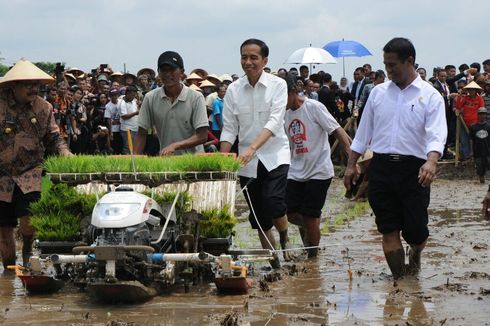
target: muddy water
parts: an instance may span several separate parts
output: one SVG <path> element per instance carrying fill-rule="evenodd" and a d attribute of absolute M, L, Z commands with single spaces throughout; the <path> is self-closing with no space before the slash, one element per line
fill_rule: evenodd
<path fill-rule="evenodd" d="M 0 275 L 0 323 L 6 325 L 105 325 L 118 320 L 136 325 L 199 325 L 218 324 L 227 317 L 237 318 L 239 325 L 384 325 L 490 325 L 490 260 L 489 256 L 490 236 L 490 222 L 481 220 L 479 208 L 487 187 L 470 181 L 450 181 L 440 180 L 433 186 L 430 215 L 431 225 L 431 236 L 423 257 L 423 269 L 418 279 L 410 278 L 393 283 L 382 254 L 379 235 L 376 231 L 371 212 L 366 204 L 354 205 L 343 199 L 340 179 L 332 183 L 324 213 L 321 244 L 325 246 L 316 261 L 299 258 L 296 262 L 285 264 L 280 273 L 280 280 L 264 283 L 262 290 L 258 283 L 264 272 L 259 264 L 255 266 L 254 285 L 248 295 L 228 296 L 217 295 L 213 284 L 192 287 L 190 293 L 184 293 L 182 286 L 141 305 L 100 305 L 92 303 L 85 294 L 69 288 L 50 296 L 26 296 L 18 279 L 11 275 Z M 238 225 L 234 245 L 241 247 L 258 247 L 257 236 L 248 228 L 248 221 Z M 291 237 L 296 245 L 301 243 L 295 229 Z M 353 272 L 351 281 L 348 272 L 349 268 Z M 244 208 L 239 202 L 238 209 Z"/>

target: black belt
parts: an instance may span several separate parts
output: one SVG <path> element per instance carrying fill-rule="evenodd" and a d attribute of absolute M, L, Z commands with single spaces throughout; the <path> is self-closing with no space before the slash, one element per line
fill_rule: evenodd
<path fill-rule="evenodd" d="M 418 159 L 417 157 L 411 155 L 393 154 L 385 154 L 375 153 L 374 152 L 373 157 L 383 160 L 391 162 L 400 162 L 407 161 L 411 160 Z"/>

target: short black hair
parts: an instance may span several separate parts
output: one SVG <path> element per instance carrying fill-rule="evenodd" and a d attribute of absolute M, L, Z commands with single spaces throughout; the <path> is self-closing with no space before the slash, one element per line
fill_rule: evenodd
<path fill-rule="evenodd" d="M 469 69 L 469 66 L 465 63 L 461 64 L 458 68 L 460 70 L 465 70 Z"/>
<path fill-rule="evenodd" d="M 287 76 L 283 78 L 286 82 L 287 86 L 287 92 L 295 91 L 296 93 L 296 82 L 294 77 L 289 75 L 287 75 Z"/>
<path fill-rule="evenodd" d="M 375 73 L 375 78 L 377 79 L 381 77 L 385 77 L 385 74 L 383 70 L 377 70 Z"/>
<path fill-rule="evenodd" d="M 306 69 L 308 70 L 309 69 L 308 66 L 304 65 L 302 65 L 301 67 L 300 65 L 300 69 L 299 67 L 300 71 Z"/>
<path fill-rule="evenodd" d="M 481 67 L 481 65 L 477 62 L 472 62 L 474 63 L 470 64 L 470 68 L 476 68 L 478 73 L 479 71 L 480 73 Z"/>
<path fill-rule="evenodd" d="M 451 69 L 455 69 L 457 68 L 453 65 L 447 65 L 444 67 L 444 71 L 445 69 L 446 71 Z"/>
<path fill-rule="evenodd" d="M 332 81 L 332 77 L 331 74 L 327 73 L 324 73 L 322 77 L 322 82 L 324 83 L 328 83 Z"/>
<path fill-rule="evenodd" d="M 382 48 L 385 53 L 395 53 L 399 59 L 402 63 L 404 62 L 411 56 L 415 65 L 416 55 L 415 47 L 409 39 L 400 37 L 396 37 L 391 40 Z"/>
<path fill-rule="evenodd" d="M 269 49 L 265 42 L 262 41 L 258 39 L 251 38 L 246 40 L 241 44 L 240 49 L 240 53 L 241 55 L 242 48 L 247 45 L 258 45 L 260 48 L 260 52 L 261 56 L 265 58 L 269 56 Z"/>
<path fill-rule="evenodd" d="M 360 72 L 364 73 L 364 68 L 362 67 L 358 67 L 355 69 L 355 73 L 356 71 L 360 71 Z"/>
<path fill-rule="evenodd" d="M 482 64 L 483 65 L 490 65 L 490 59 L 487 59 L 483 61 Z"/>

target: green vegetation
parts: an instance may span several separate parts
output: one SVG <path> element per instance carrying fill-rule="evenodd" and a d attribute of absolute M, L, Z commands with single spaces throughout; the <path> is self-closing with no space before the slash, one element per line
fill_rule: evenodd
<path fill-rule="evenodd" d="M 217 155 L 204 156 L 182 155 L 183 156 L 161 157 L 135 157 L 136 172 L 190 172 L 219 171 L 227 171 L 234 172 L 238 170 L 240 166 L 239 161 L 233 157 Z M 44 164 L 44 169 L 49 173 L 96 173 L 119 172 L 132 172 L 131 157 L 78 155 L 74 157 L 64 157 L 54 156 L 47 159 Z"/>
<path fill-rule="evenodd" d="M 351 220 L 364 214 L 370 207 L 368 201 L 364 202 L 359 202 L 349 203 L 348 207 L 343 211 L 334 216 L 332 220 L 326 220 L 321 229 L 321 234 L 328 234 L 331 230 L 331 226 L 340 226 L 346 223 L 348 224 Z"/>
<path fill-rule="evenodd" d="M 80 222 L 83 217 L 90 215 L 96 202 L 96 195 L 79 194 L 75 189 L 64 184 L 51 185 L 45 181 L 43 184 L 43 190 L 41 198 L 38 202 L 31 204 L 30 209 L 32 214 L 31 223 L 35 229 L 37 238 L 41 240 L 57 240 L 61 241 L 68 240 L 76 240 L 80 233 Z"/>
<path fill-rule="evenodd" d="M 200 232 L 202 236 L 210 238 L 223 238 L 227 237 L 232 234 L 234 226 L 238 223 L 237 218 L 230 212 L 230 208 L 227 204 L 223 208 L 219 209 L 215 208 L 204 210 L 201 213 L 203 217 L 200 223 Z"/>
<path fill-rule="evenodd" d="M 177 220 L 179 221 L 184 213 L 190 211 L 192 206 L 192 197 L 189 193 L 185 192 L 181 192 L 177 201 L 175 209 L 176 213 Z M 156 193 L 153 194 L 153 199 L 162 206 L 165 205 L 172 205 L 173 202 L 177 193 L 175 192 L 166 192 L 162 194 Z M 152 197 L 151 190 L 146 190 L 141 193 L 149 197 Z"/>

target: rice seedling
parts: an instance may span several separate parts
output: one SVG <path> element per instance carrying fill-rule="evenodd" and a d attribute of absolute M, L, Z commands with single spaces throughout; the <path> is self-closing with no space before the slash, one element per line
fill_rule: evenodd
<path fill-rule="evenodd" d="M 181 155 L 183 156 L 161 157 L 135 157 L 136 172 L 191 172 L 222 171 L 235 172 L 240 168 L 240 164 L 238 160 L 229 156 L 214 155 L 205 156 Z M 44 169 L 49 173 L 95 173 L 118 172 L 132 172 L 131 158 L 126 156 L 101 156 L 79 155 L 74 157 L 67 157 L 53 156 L 48 158 L 44 164 Z"/>
<path fill-rule="evenodd" d="M 221 209 L 213 208 L 201 211 L 203 217 L 199 222 L 201 227 L 200 231 L 202 236 L 212 238 L 223 238 L 227 237 L 233 233 L 233 228 L 239 222 L 234 215 L 230 213 L 230 208 L 228 205 L 224 205 Z"/>

